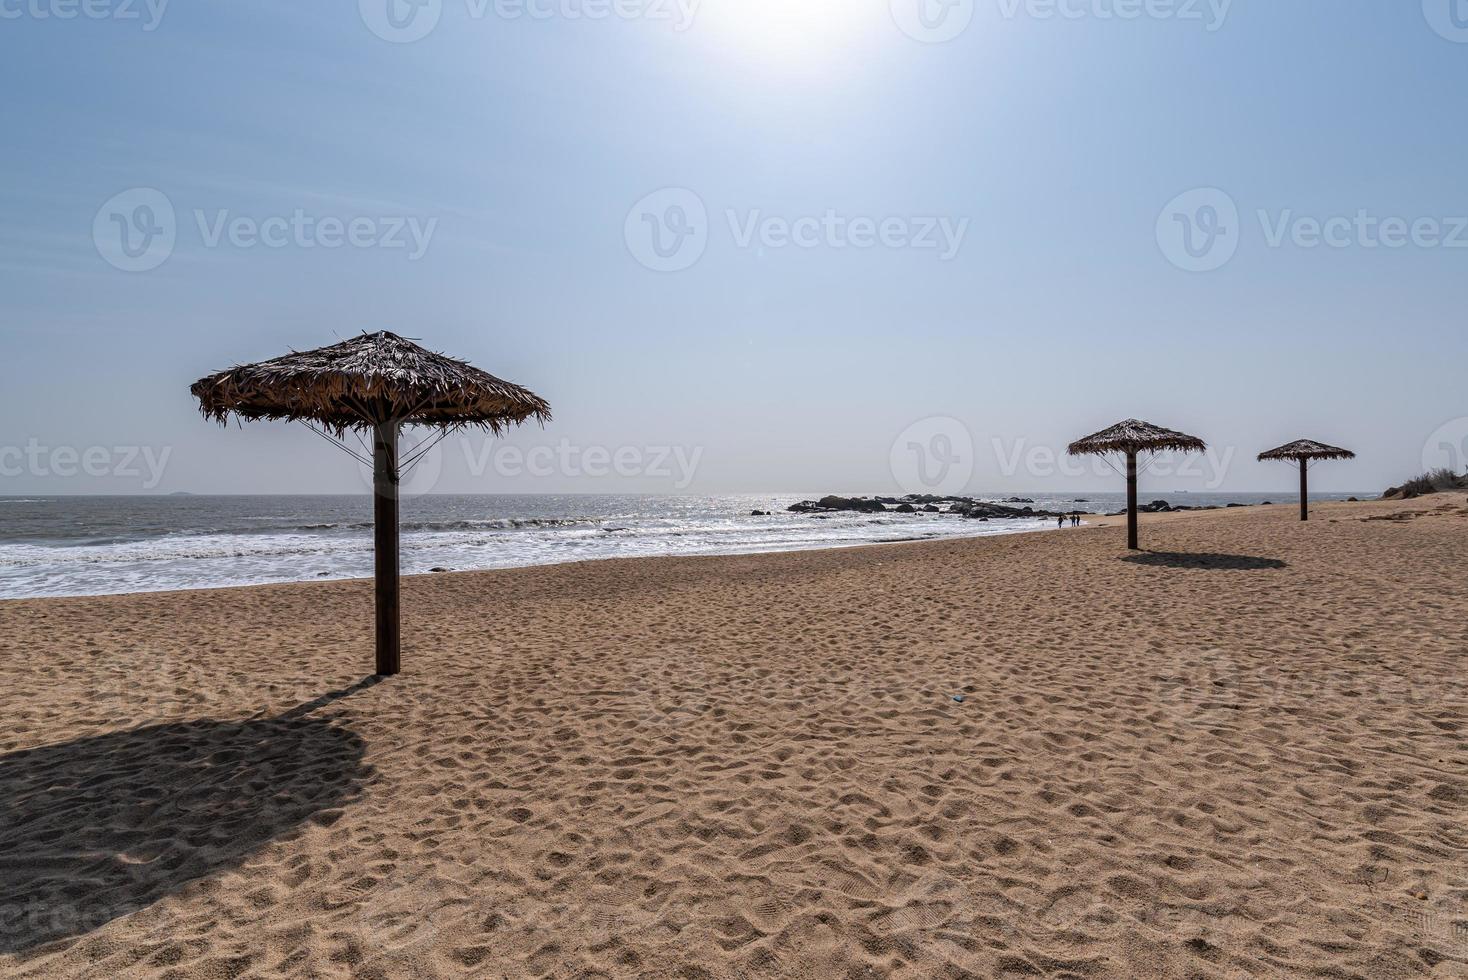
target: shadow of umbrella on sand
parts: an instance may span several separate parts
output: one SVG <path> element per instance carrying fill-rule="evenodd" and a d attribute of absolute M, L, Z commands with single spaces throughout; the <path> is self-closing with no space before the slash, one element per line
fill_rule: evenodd
<path fill-rule="evenodd" d="M 333 345 L 234 368 L 203 378 L 190 387 L 204 415 L 226 425 L 230 418 L 303 421 L 373 471 L 375 576 L 376 582 L 376 668 L 378 675 L 393 675 L 400 670 L 398 486 L 401 474 L 449 432 L 475 427 L 495 433 L 533 418 L 543 423 L 551 418 L 549 405 L 535 393 L 386 331 L 364 335 Z M 402 426 L 421 426 L 441 429 L 439 437 L 404 460 L 399 460 L 398 437 Z M 341 441 L 348 430 L 373 437 L 373 454 L 370 460 Z"/>
<path fill-rule="evenodd" d="M 276 718 L 228 721 L 204 719 L 109 732 L 0 756 L 0 954 L 13 954 L 88 933 L 119 917 L 145 908 L 194 881 L 239 864 L 258 849 L 308 820 L 321 818 L 356 799 L 373 770 L 363 761 L 365 745 L 356 734 L 329 719 L 309 717 L 305 712 L 335 698 L 331 695 Z"/>
<path fill-rule="evenodd" d="M 1186 569 L 1232 571 L 1275 570 L 1287 567 L 1287 563 L 1279 559 L 1254 556 L 1216 553 L 1190 553 L 1145 551 L 1125 556 L 1120 559 L 1139 565 Z"/>
<path fill-rule="evenodd" d="M 1300 521 L 1309 521 L 1308 501 L 1308 470 L 1310 462 L 1318 460 L 1346 460 L 1355 458 L 1354 452 L 1344 449 L 1308 440 L 1299 440 L 1259 454 L 1258 461 L 1277 460 L 1297 461 L 1299 465 L 1300 483 Z"/>
<path fill-rule="evenodd" d="M 1118 455 L 1124 458 L 1127 485 L 1128 549 L 1138 550 L 1137 461 L 1139 454 L 1165 451 L 1202 452 L 1207 448 L 1201 439 L 1135 419 L 1127 419 L 1108 428 L 1072 443 L 1068 448 L 1069 455 L 1096 455 L 1105 458 L 1112 455 Z"/>

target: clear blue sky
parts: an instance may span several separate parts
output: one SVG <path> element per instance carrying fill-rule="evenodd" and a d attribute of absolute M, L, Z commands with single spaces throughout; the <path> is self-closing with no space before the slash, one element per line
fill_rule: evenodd
<path fill-rule="evenodd" d="M 1375 247 L 1355 216 L 1421 222 L 1467 216 L 1468 11 L 1419 0 L 1237 0 L 1226 7 L 1186 1 L 1062 0 L 1063 17 L 1041 0 L 980 0 L 945 11 L 969 23 L 944 44 L 909 36 L 906 0 L 740 0 L 686 0 L 617 0 L 633 16 L 571 17 L 612 0 L 532 0 L 537 16 L 513 16 L 528 0 L 427 0 L 420 40 L 406 0 L 387 21 L 384 0 L 145 4 L 106 0 L 68 20 L 68 0 L 0 0 L 0 79 L 5 89 L 0 167 L 0 446 L 169 448 L 161 490 L 284 492 L 360 491 L 354 466 L 299 428 L 263 424 L 225 431 L 201 421 L 186 388 L 205 372 L 369 330 L 393 329 L 537 390 L 555 406 L 552 426 L 515 435 L 510 443 L 700 450 L 692 491 L 894 490 L 888 452 L 905 427 L 933 415 L 959 419 L 974 440 L 973 490 L 1114 489 L 1115 480 L 1004 466 L 998 455 L 1064 443 L 1128 415 L 1149 418 L 1235 449 L 1221 489 L 1289 489 L 1289 473 L 1251 462 L 1254 452 L 1302 436 L 1350 445 L 1363 458 L 1319 470 L 1319 489 L 1372 490 L 1418 472 L 1433 432 L 1466 416 L 1468 242 Z M 691 190 L 706 210 L 698 259 L 677 272 L 648 269 L 634 204 L 665 187 Z M 175 211 L 173 250 L 150 271 L 117 269 L 105 203 L 137 187 L 159 191 Z M 1221 190 L 1240 217 L 1223 216 L 1228 261 L 1206 272 L 1180 269 L 1168 202 L 1199 187 Z M 221 229 L 220 220 L 291 218 L 359 220 L 362 242 L 429 230 L 426 247 L 323 246 L 306 231 L 273 248 Z M 473 476 L 458 449 L 447 452 L 436 490 L 674 490 L 663 478 Z M 0 491 L 138 491 L 131 476 L 64 476 L 30 465 L 0 479 Z M 846 231 L 811 230 L 811 247 L 781 244 L 780 223 L 834 214 Z M 910 243 L 936 218 L 964 231 L 955 254 Z M 850 221 L 893 219 L 893 244 L 858 247 Z M 1342 216 L 1340 246 L 1312 246 L 1308 222 Z M 135 194 L 116 213 L 137 217 Z"/>

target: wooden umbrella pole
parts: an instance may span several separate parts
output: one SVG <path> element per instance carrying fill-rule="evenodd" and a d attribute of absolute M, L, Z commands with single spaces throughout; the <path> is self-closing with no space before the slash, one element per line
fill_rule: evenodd
<path fill-rule="evenodd" d="M 1300 519 L 1307 522 L 1309 518 L 1308 507 L 1308 460 L 1300 458 Z"/>
<path fill-rule="evenodd" d="M 376 674 L 394 675 L 400 672 L 399 505 L 398 496 L 398 422 L 388 421 L 374 425 L 374 470 L 373 474 L 376 629 Z"/>
<path fill-rule="evenodd" d="M 1138 535 L 1137 469 L 1137 456 L 1135 451 L 1128 451 L 1126 456 L 1127 500 L 1128 524 L 1128 548 L 1132 550 L 1139 550 Z"/>

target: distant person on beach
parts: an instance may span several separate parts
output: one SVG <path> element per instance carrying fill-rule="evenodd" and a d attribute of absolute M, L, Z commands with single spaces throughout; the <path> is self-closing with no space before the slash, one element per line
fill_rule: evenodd
<path fill-rule="evenodd" d="M 1065 525 L 1065 517 L 1063 514 L 1058 517 L 1058 528 L 1063 529 Z"/>
<path fill-rule="evenodd" d="M 1071 520 L 1072 526 L 1079 526 L 1080 520 L 1080 515 L 1077 513 L 1073 513 L 1071 516 Z"/>

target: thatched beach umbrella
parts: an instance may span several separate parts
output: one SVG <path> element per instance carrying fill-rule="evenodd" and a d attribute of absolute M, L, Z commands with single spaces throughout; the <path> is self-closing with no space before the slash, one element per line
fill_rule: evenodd
<path fill-rule="evenodd" d="M 1308 468 L 1311 461 L 1318 460 L 1353 459 L 1356 455 L 1351 451 L 1309 440 L 1299 440 L 1259 454 L 1258 461 L 1281 460 L 1298 461 L 1300 474 L 1300 512 L 1302 521 L 1309 521 L 1308 503 Z"/>
<path fill-rule="evenodd" d="M 400 670 L 398 488 L 400 473 L 398 434 L 403 425 L 430 426 L 448 432 L 473 427 L 499 434 L 504 428 L 534 418 L 543 423 L 551 418 L 548 404 L 529 390 L 497 378 L 462 361 L 429 351 L 390 332 L 377 332 L 314 350 L 295 353 L 207 376 L 190 386 L 204 416 L 227 424 L 229 417 L 314 422 L 339 441 L 348 430 L 371 432 L 373 445 L 374 537 L 376 589 L 376 673 L 394 675 Z M 347 446 L 340 446 L 365 464 L 370 461 Z"/>
<path fill-rule="evenodd" d="M 1206 445 L 1198 438 L 1134 419 L 1128 419 L 1070 444 L 1068 451 L 1070 455 L 1096 455 L 1105 457 L 1114 454 L 1124 456 L 1127 485 L 1128 520 L 1128 548 L 1138 550 L 1137 465 L 1138 454 L 1171 450 L 1189 452 L 1204 452 Z"/>

